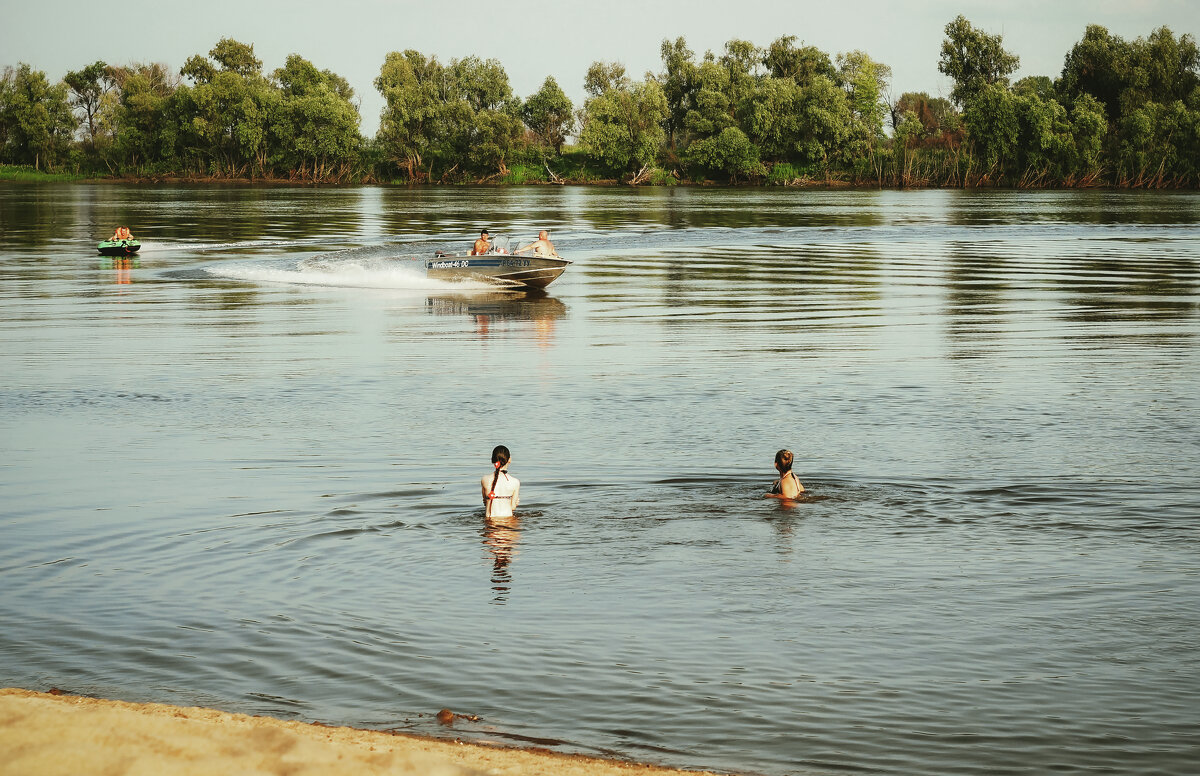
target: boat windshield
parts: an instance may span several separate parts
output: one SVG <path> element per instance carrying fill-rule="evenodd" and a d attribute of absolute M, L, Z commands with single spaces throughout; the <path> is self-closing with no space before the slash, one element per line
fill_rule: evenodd
<path fill-rule="evenodd" d="M 490 253 L 506 254 L 512 252 L 517 246 L 512 242 L 511 238 L 503 236 L 496 236 L 491 239 L 491 246 Z"/>

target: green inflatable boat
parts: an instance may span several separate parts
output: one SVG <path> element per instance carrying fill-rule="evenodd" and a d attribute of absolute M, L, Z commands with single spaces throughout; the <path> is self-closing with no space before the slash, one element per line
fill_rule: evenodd
<path fill-rule="evenodd" d="M 111 240 L 103 241 L 98 244 L 99 254 L 107 256 L 127 256 L 137 253 L 140 248 L 140 242 L 135 239 L 126 239 L 124 240 Z"/>

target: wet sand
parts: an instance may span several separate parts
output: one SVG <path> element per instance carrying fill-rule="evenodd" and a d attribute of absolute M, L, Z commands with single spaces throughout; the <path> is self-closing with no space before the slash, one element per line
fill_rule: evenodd
<path fill-rule="evenodd" d="M 84 773 L 139 776 L 184 776 L 227 773 L 302 776 L 309 774 L 422 774 L 444 776 L 563 774 L 570 776 L 661 776 L 697 773 L 536 750 L 506 748 L 348 728 L 332 727 L 196 708 L 124 702 L 0 688 L 0 776 L 62 776 Z"/>

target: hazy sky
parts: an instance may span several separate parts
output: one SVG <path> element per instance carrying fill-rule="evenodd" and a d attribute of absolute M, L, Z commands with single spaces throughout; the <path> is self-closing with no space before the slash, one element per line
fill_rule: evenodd
<path fill-rule="evenodd" d="M 222 36 L 252 44 L 266 71 L 282 66 L 287 55 L 294 52 L 347 78 L 360 100 L 364 133 L 374 134 L 383 101 L 372 85 L 388 52 L 413 48 L 443 60 L 471 55 L 500 60 L 516 93 L 523 98 L 537 90 L 546 76 L 552 74 L 578 107 L 583 98 L 582 81 L 589 64 L 597 60 L 622 62 L 634 77 L 662 68 L 658 49 L 663 38 L 683 36 L 698 57 L 708 48 L 719 54 L 727 40 L 741 37 L 763 47 L 785 33 L 834 55 L 859 48 L 893 69 L 892 94 L 918 90 L 947 97 L 951 84 L 936 68 L 945 24 L 960 13 L 989 33 L 1003 35 L 1005 48 L 1021 57 L 1018 75 L 1059 75 L 1065 55 L 1092 22 L 1131 40 L 1165 24 L 1177 34 L 1200 35 L 1200 0 L 736 0 L 560 0 L 444 0 L 432 2 L 373 0 L 200 0 L 193 2 L 159 0 L 0 0 L 0 66 L 26 62 L 55 80 L 98 59 L 113 64 L 160 61 L 176 72 L 191 54 L 206 54 Z"/>

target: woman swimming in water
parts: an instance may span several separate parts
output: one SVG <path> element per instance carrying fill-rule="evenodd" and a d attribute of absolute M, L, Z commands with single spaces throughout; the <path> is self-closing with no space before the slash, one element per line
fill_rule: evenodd
<path fill-rule="evenodd" d="M 486 518 L 512 516 L 518 505 L 520 481 L 508 474 L 507 467 L 511 459 L 511 454 L 506 446 L 500 445 L 494 448 L 491 459 L 494 467 L 494 472 L 481 478 L 482 493 Z"/>
<path fill-rule="evenodd" d="M 794 500 L 804 492 L 804 488 L 792 470 L 792 466 L 794 457 L 792 451 L 784 449 L 777 452 L 775 459 L 775 467 L 780 474 L 780 479 L 774 482 L 771 492 L 764 497 L 786 500 Z"/>

